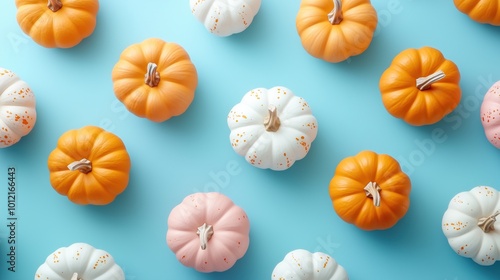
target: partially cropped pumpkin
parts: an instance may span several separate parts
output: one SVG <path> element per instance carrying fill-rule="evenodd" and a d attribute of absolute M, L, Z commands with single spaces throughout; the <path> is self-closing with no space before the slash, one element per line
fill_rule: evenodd
<path fill-rule="evenodd" d="M 485 95 L 484 95 L 480 110 L 481 121 L 486 137 L 491 144 L 496 147 L 500 149 L 500 81 L 498 81 L 490 87 Z"/>
<path fill-rule="evenodd" d="M 115 261 L 111 254 L 101 249 L 97 249 L 90 245 L 85 243 L 74 243 L 67 247 L 62 247 L 56 250 L 48 256 L 43 264 L 38 267 L 33 280 L 88 280 L 125 280 L 125 275 L 121 267 Z"/>
<path fill-rule="evenodd" d="M 19 142 L 23 136 L 29 134 L 34 127 L 37 118 L 36 109 L 36 100 L 33 92 L 27 83 L 19 78 L 16 74 L 11 71 L 0 67 L 0 148 L 9 147 Z"/>
<path fill-rule="evenodd" d="M 399 118 L 412 125 L 418 126 L 434 124 L 443 118 L 457 107 L 461 98 L 460 77 L 460 73 L 456 64 L 450 60 L 446 59 L 440 51 L 431 47 L 423 47 L 419 49 L 410 48 L 401 52 L 393 59 L 391 64 L 383 73 L 380 78 L 379 85 L 383 104 L 388 112 L 394 117 Z"/>
<path fill-rule="evenodd" d="M 195 193 L 188 196 L 179 204 L 173 208 L 168 217 L 168 228 L 166 236 L 166 240 L 169 247 L 175 254 L 178 260 L 184 265 L 195 269 L 201 272 L 221 272 L 230 269 L 236 261 L 244 256 L 249 246 L 249 233 L 250 227 L 249 220 L 244 210 L 223 194 L 215 192 L 208 193 Z"/>
<path fill-rule="evenodd" d="M 492 265 L 500 259 L 500 223 L 496 220 L 500 212 L 500 193 L 494 188 L 487 186 L 478 186 L 468 191 L 460 192 L 452 198 L 442 218 L 442 230 L 447 239 L 449 244 L 455 253 L 463 257 L 470 258 L 479 265 L 487 266 Z"/>
<path fill-rule="evenodd" d="M 17 20 L 21 29 L 37 43 L 42 46 L 49 48 L 70 48 L 76 46 L 84 39 L 88 37 L 93 33 L 96 26 L 96 19 L 99 7 L 99 0 L 16 0 L 17 12 Z"/>
<path fill-rule="evenodd" d="M 500 26 L 500 1 L 496 0 L 454 0 L 454 3 L 457 9 L 468 16 L 473 20 L 480 23 L 486 24 L 490 24 L 496 26 Z"/>
<path fill-rule="evenodd" d="M 271 280 L 349 280 L 346 270 L 340 265 L 330 256 L 321 252 L 312 253 L 303 249 L 297 249 L 288 253 L 281 262 L 276 265 L 272 273 Z"/>
<path fill-rule="evenodd" d="M 244 157 L 248 163 L 261 169 L 285 170 L 291 167 L 296 161 L 304 158 L 309 151 L 312 143 L 316 138 L 318 127 L 317 122 L 307 102 L 302 98 L 296 95 L 290 90 L 284 87 L 278 86 L 270 89 L 258 88 L 251 90 L 244 95 L 240 103 L 236 104 L 230 111 L 227 118 L 227 122 L 230 129 L 230 143 L 235 152 Z"/>
<path fill-rule="evenodd" d="M 199 20 L 210 33 L 223 37 L 232 35 L 237 33 L 241 33 L 249 27 L 260 8 L 261 4 L 261 0 L 190 0 L 190 6 L 192 14 Z"/>
<path fill-rule="evenodd" d="M 139 117 L 148 119 L 155 122 L 162 122 L 184 113 L 192 103 L 198 82 L 197 71 L 188 54 L 179 44 L 167 42 L 157 38 L 150 38 L 128 47 L 122 52 L 118 61 L 112 70 L 113 89 L 116 96 L 125 106 L 128 110 Z"/>
<path fill-rule="evenodd" d="M 334 175 L 329 184 L 329 191 L 334 209 L 341 219 L 356 226 L 361 229 L 366 230 L 383 230 L 394 226 L 406 213 L 410 204 L 410 199 L 411 183 L 410 178 L 402 171 L 398 162 L 392 157 L 386 154 L 378 154 L 372 151 L 363 151 L 354 156 L 347 157 L 340 161 L 335 170 Z"/>
<path fill-rule="evenodd" d="M 328 62 L 337 63 L 345 60 L 352 56 L 356 56 L 367 50 L 373 38 L 378 21 L 377 13 L 369 0 L 302 0 L 296 18 L 296 28 L 301 41 L 302 45 L 307 52 L 314 57 L 322 59 Z"/>
<path fill-rule="evenodd" d="M 111 203 L 115 197 L 124 191 L 128 184 L 131 165 L 130 158 L 125 146 L 121 139 L 112 133 L 95 126 L 86 126 L 81 128 L 67 131 L 59 138 L 56 148 L 48 155 L 48 167 L 50 174 L 50 182 L 52 186 L 59 194 L 67 196 L 69 200 L 77 204 L 86 205 L 86 204 L 103 205 Z"/>

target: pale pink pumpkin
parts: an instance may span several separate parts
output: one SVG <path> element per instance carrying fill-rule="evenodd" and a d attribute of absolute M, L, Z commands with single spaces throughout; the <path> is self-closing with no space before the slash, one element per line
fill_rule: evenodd
<path fill-rule="evenodd" d="M 500 149 L 500 81 L 498 81 L 491 86 L 485 95 L 480 109 L 481 120 L 484 130 L 486 136 L 489 142 L 496 147 Z"/>
<path fill-rule="evenodd" d="M 188 196 L 178 205 L 173 208 L 168 217 L 168 227 L 166 237 L 168 246 L 175 254 L 178 260 L 184 265 L 195 269 L 201 272 L 221 272 L 230 269 L 238 259 L 242 258 L 248 249 L 250 224 L 246 212 L 225 195 L 215 192 L 195 193 Z"/>

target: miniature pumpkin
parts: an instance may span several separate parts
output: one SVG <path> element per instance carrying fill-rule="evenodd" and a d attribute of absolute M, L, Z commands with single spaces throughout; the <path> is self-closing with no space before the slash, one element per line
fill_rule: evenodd
<path fill-rule="evenodd" d="M 128 110 L 139 117 L 148 119 L 155 122 L 162 122 L 185 112 L 193 100 L 198 81 L 197 71 L 188 54 L 181 46 L 175 43 L 169 43 L 157 38 L 149 38 L 140 43 L 129 46 L 122 53 L 112 72 L 113 89 L 116 96 L 125 106 Z"/>
<path fill-rule="evenodd" d="M 500 26 L 500 2 L 497 0 L 454 0 L 454 4 L 459 11 L 469 16 L 473 20 L 480 23 L 493 25 Z"/>
<path fill-rule="evenodd" d="M 484 130 L 486 137 L 491 144 L 496 147 L 500 149 L 500 81 L 498 81 L 492 85 L 484 96 L 483 99 L 480 110 L 481 120 Z"/>
<path fill-rule="evenodd" d="M 19 78 L 16 74 L 9 70 L 0 67 L 0 139 L 0 148 L 3 148 L 11 146 L 19 142 L 21 138 L 31 132 L 36 122 L 36 101 L 35 96 L 27 83 Z"/>
<path fill-rule="evenodd" d="M 99 7 L 99 0 L 16 0 L 17 12 L 17 20 L 23 32 L 30 36 L 35 42 L 44 47 L 51 48 L 70 48 L 76 46 L 84 39 L 90 36 L 94 31 L 96 24 L 96 19 Z"/>
<path fill-rule="evenodd" d="M 190 0 L 190 6 L 192 14 L 201 22 L 210 33 L 223 37 L 242 32 L 249 27 L 260 8 L 261 0 Z"/>
<path fill-rule="evenodd" d="M 103 205 L 111 203 L 117 195 L 123 192 L 127 187 L 131 165 L 130 159 L 124 144 L 119 137 L 96 126 L 87 126 L 67 131 L 59 138 L 56 148 L 48 155 L 48 167 L 50 174 L 50 182 L 52 186 L 59 194 L 67 196 L 69 200 L 77 204 L 86 205 L 86 204 Z"/>
<path fill-rule="evenodd" d="M 101 249 L 97 249 L 90 245 L 85 243 L 75 243 L 67 247 L 62 247 L 50 254 L 42 265 L 40 265 L 35 274 L 34 280 L 81 280 L 85 279 L 100 280 L 125 280 L 125 276 L 123 271 L 119 265 L 115 263 L 114 258 L 107 252 Z"/>
<path fill-rule="evenodd" d="M 485 266 L 493 265 L 500 257 L 500 225 L 496 219 L 500 212 L 500 193 L 495 189 L 488 186 L 477 186 L 469 191 L 461 192 L 455 195 L 450 202 L 442 218 L 442 230 L 454 252 L 463 257 L 470 258 L 478 264 Z"/>
<path fill-rule="evenodd" d="M 184 265 L 195 269 L 201 272 L 221 272 L 230 269 L 236 261 L 244 256 L 249 246 L 249 232 L 250 226 L 248 218 L 244 210 L 235 204 L 225 195 L 215 192 L 195 193 L 185 197 L 183 201 L 172 209 L 168 218 L 168 228 L 166 236 L 166 240 L 169 247 L 175 254 L 178 260 Z"/>
<path fill-rule="evenodd" d="M 259 168 L 277 170 L 285 170 L 292 166 L 294 162 L 305 157 L 309 151 L 312 143 L 316 137 L 318 128 L 316 119 L 312 114 L 311 110 L 306 101 L 302 98 L 294 95 L 292 91 L 284 87 L 278 86 L 270 89 L 256 88 L 246 93 L 240 103 L 236 104 L 230 111 L 227 118 L 228 125 L 230 129 L 230 142 L 235 152 L 244 157 L 247 162 Z"/>
<path fill-rule="evenodd" d="M 409 196 L 411 189 L 411 183 L 409 177 L 402 171 L 398 162 L 391 156 L 384 154 L 378 154 L 372 151 L 362 151 L 356 155 L 345 158 L 338 163 L 333 177 L 330 182 L 329 189 L 330 196 L 335 210 L 341 219 L 356 226 L 361 229 L 366 230 L 382 230 L 387 229 L 395 225 L 406 213 L 409 207 L 410 201 Z"/>
<path fill-rule="evenodd" d="M 301 41 L 302 45 L 307 52 L 314 57 L 322 59 L 328 62 L 337 63 L 362 53 L 368 48 L 372 40 L 378 21 L 377 13 L 369 0 L 302 0 L 296 18 L 296 28 Z"/>
<path fill-rule="evenodd" d="M 395 117 L 402 119 L 409 124 L 417 126 L 434 124 L 451 112 L 458 106 L 461 98 L 461 90 L 459 85 L 460 79 L 460 73 L 458 67 L 450 60 L 446 59 L 440 51 L 431 47 L 423 47 L 419 49 L 410 48 L 399 53 L 393 60 L 391 64 L 383 73 L 379 82 L 379 87 L 381 94 L 383 103 L 388 112 Z"/>
<path fill-rule="evenodd" d="M 271 279 L 280 280 L 349 280 L 346 270 L 341 266 L 330 256 L 321 252 L 312 253 L 303 249 L 297 249 L 288 253 L 281 262 L 276 265 L 272 273 Z"/>

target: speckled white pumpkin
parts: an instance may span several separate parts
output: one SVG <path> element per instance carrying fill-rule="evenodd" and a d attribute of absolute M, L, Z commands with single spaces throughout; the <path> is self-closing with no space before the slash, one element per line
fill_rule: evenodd
<path fill-rule="evenodd" d="M 248 163 L 261 169 L 285 170 L 292 166 L 296 161 L 304 158 L 310 150 L 312 143 L 316 137 L 318 128 L 316 119 L 313 115 L 308 103 L 302 98 L 296 95 L 288 88 L 278 86 L 270 89 L 258 88 L 252 90 L 245 94 L 240 103 L 236 104 L 229 112 L 227 120 L 230 131 L 230 143 L 235 152 L 244 157 Z"/>
<path fill-rule="evenodd" d="M 477 186 L 471 190 L 459 193 L 454 196 L 450 202 L 448 208 L 445 212 L 442 219 L 442 230 L 454 252 L 463 257 L 470 258 L 475 262 L 481 265 L 486 266 L 493 265 L 500 257 L 500 223 L 496 221 L 496 217 L 500 214 L 500 195 L 496 189 L 486 186 Z"/>
<path fill-rule="evenodd" d="M 303 249 L 298 249 L 288 253 L 282 261 L 276 265 L 272 273 L 271 279 L 274 280 L 349 280 L 346 270 L 341 266 L 330 256 L 321 252 L 312 253 Z"/>
<path fill-rule="evenodd" d="M 0 67 L 0 148 L 3 148 L 11 146 L 19 142 L 21 138 L 31 132 L 36 122 L 36 104 L 35 97 L 31 89 L 26 82 L 20 79 L 16 74 L 9 70 Z"/>
<path fill-rule="evenodd" d="M 242 32 L 249 27 L 260 8 L 261 0 L 190 0 L 190 5 L 191 11 L 198 20 L 203 23 L 206 29 L 213 34 L 223 37 Z"/>
<path fill-rule="evenodd" d="M 486 93 L 483 99 L 480 110 L 481 121 L 486 137 L 491 144 L 496 147 L 500 149 L 500 81 L 498 81 L 492 85 Z"/>
<path fill-rule="evenodd" d="M 58 249 L 48 256 L 45 261 L 38 269 L 35 274 L 34 280 L 120 280 L 124 280 L 125 276 L 123 270 L 115 262 L 112 256 L 107 252 L 100 249 L 97 249 L 86 243 L 75 243 L 67 247 L 63 247 Z"/>

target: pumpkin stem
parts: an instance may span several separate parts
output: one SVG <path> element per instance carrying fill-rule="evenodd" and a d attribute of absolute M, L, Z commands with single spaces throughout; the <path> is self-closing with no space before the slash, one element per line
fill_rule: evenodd
<path fill-rule="evenodd" d="M 72 276 L 73 277 L 69 280 L 83 280 L 80 278 L 78 278 L 78 273 L 75 272 Z"/>
<path fill-rule="evenodd" d="M 89 173 L 92 169 L 92 166 L 91 161 L 88 160 L 84 158 L 79 161 L 75 161 L 71 163 L 66 167 L 72 171 L 73 171 L 77 170 L 85 174 Z"/>
<path fill-rule="evenodd" d="M 334 4 L 334 7 L 332 11 L 328 14 L 328 18 L 329 22 L 333 25 L 336 25 L 341 23 L 343 19 L 342 4 L 341 0 L 333 0 Z"/>
<path fill-rule="evenodd" d="M 432 84 L 433 83 L 438 81 L 442 79 L 446 76 L 443 71 L 440 70 L 430 75 L 425 77 L 421 77 L 417 79 L 416 80 L 416 87 L 420 90 L 425 90 L 430 88 Z"/>
<path fill-rule="evenodd" d="M 373 202 L 374 206 L 379 207 L 380 205 L 380 198 L 381 200 L 380 193 L 381 189 L 379 185 L 375 182 L 369 182 L 364 188 L 366 196 L 369 197 L 373 198 Z"/>
<path fill-rule="evenodd" d="M 266 118 L 264 120 L 264 125 L 266 129 L 266 131 L 272 132 L 276 132 L 279 128 L 281 124 L 279 117 L 277 115 L 277 110 L 276 106 L 272 105 L 268 108 L 268 114 Z"/>
<path fill-rule="evenodd" d="M 56 12 L 60 9 L 61 9 L 63 5 L 62 4 L 61 0 L 48 0 L 48 4 L 47 6 L 52 12 Z"/>
<path fill-rule="evenodd" d="M 204 250 L 206 249 L 208 241 L 209 241 L 214 233 L 212 225 L 207 225 L 205 222 L 202 226 L 198 227 L 197 234 L 198 235 L 200 239 L 201 249 Z"/>
<path fill-rule="evenodd" d="M 496 221 L 496 216 L 500 215 L 500 211 L 496 211 L 495 213 L 487 217 L 479 219 L 478 224 L 479 227 L 486 233 L 491 232 L 489 231 L 494 230 L 494 224 Z"/>
<path fill-rule="evenodd" d="M 158 72 L 157 71 L 157 64 L 150 62 L 149 62 L 147 66 L 147 72 L 145 75 L 145 83 L 151 87 L 155 87 L 159 84 L 160 80 L 160 76 Z"/>

